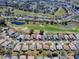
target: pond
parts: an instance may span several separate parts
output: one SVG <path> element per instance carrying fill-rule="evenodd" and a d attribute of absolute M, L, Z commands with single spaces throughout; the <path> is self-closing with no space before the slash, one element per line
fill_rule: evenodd
<path fill-rule="evenodd" d="M 16 22 L 11 22 L 12 24 L 19 25 L 24 25 L 26 23 L 24 22 L 18 22 L 14 21 Z"/>

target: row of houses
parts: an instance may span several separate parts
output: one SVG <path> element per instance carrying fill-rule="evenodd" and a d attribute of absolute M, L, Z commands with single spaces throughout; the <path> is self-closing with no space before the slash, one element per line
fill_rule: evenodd
<path fill-rule="evenodd" d="M 50 34 L 46 34 L 42 31 L 38 32 L 39 33 L 34 33 L 33 30 L 32 30 L 26 34 L 24 33 L 20 33 L 20 34 L 15 30 L 11 30 L 7 27 L 6 27 L 1 30 L 5 33 L 2 33 L 2 35 L 6 34 L 12 38 L 15 38 L 17 41 L 22 42 L 23 40 L 28 41 L 35 40 L 40 41 L 38 40 L 43 41 L 63 41 L 61 40 L 66 41 L 73 41 L 77 40 L 78 42 L 79 38 L 79 34 L 77 33 L 71 33 L 73 34 L 69 33 L 71 34 L 65 33 L 61 34 L 63 33 L 52 34 L 54 35 Z"/>
<path fill-rule="evenodd" d="M 7 53 L 4 53 L 4 55 L 2 55 L 4 58 L 1 59 L 4 59 L 5 58 L 5 59 L 8 58 L 8 59 L 14 59 L 14 58 L 17 59 L 20 58 L 20 59 L 26 59 L 27 58 L 27 59 L 34 59 L 34 58 L 37 58 L 38 59 L 38 56 L 42 57 L 41 59 L 43 59 L 43 57 L 44 57 L 44 59 L 51 59 L 51 58 L 56 59 L 56 58 L 59 59 L 60 57 L 61 59 L 66 58 L 66 59 L 68 58 L 71 59 L 71 57 L 75 59 L 78 58 L 79 54 L 77 54 L 79 52 L 79 42 L 78 41 L 72 41 L 72 42 L 43 42 L 43 41 L 40 41 L 40 42 L 37 41 L 37 42 L 33 42 L 33 41 L 21 42 L 21 43 L 20 42 L 16 42 L 10 39 L 9 39 L 9 37 L 7 39 L 0 39 L 0 52 L 1 54 L 3 53 L 3 51 Z M 37 55 L 37 53 L 32 53 L 34 51 L 36 52 L 36 51 L 39 51 L 39 54 Z M 27 57 L 25 53 L 28 52 L 28 50 L 31 51 L 31 53 L 27 53 Z M 42 51 L 45 51 L 45 55 L 44 56 L 42 54 L 43 52 Z M 62 52 L 62 49 L 64 51 L 63 53 L 64 53 L 64 54 L 62 54 L 62 55 L 60 54 Z M 14 55 L 12 53 L 17 53 L 17 55 Z M 59 53 L 54 51 L 61 51 Z M 35 57 L 35 54 L 36 54 L 37 56 Z M 75 51 L 74 53 L 73 51 Z M 76 53 L 76 51 L 78 52 Z M 76 56 L 76 54 L 78 55 Z M 47 52 L 50 51 L 50 52 Z M 12 52 L 12 53 L 9 52 Z M 7 49 L 5 50 L 5 49 Z M 1 52 L 2 51 L 2 53 Z M 10 49 L 10 50 L 9 49 Z M 7 51 L 6 51 L 7 50 Z M 41 51 L 42 50 L 42 51 Z M 66 51 L 66 52 L 65 52 Z M 10 53 L 10 54 L 9 53 Z M 49 55 L 48 54 L 49 54 Z M 65 54 L 65 55 L 64 55 Z M 19 55 L 19 56 L 18 56 Z M 61 56 L 60 55 L 61 55 Z M 63 57 L 64 56 L 64 57 Z M 39 59 L 40 59 L 40 58 Z"/>

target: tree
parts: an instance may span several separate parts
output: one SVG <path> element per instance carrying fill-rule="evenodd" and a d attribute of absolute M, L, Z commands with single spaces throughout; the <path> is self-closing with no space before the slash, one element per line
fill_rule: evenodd
<path fill-rule="evenodd" d="M 42 30 L 41 29 L 39 34 L 42 35 L 44 34 L 44 31 Z"/>
<path fill-rule="evenodd" d="M 35 30 L 31 29 L 29 34 L 31 35 L 35 32 L 33 31 Z"/>

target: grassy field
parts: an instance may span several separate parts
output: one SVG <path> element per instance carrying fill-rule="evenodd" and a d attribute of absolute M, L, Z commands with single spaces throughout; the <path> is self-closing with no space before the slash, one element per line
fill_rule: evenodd
<path fill-rule="evenodd" d="M 22 28 L 27 30 L 28 29 L 32 30 L 31 29 L 38 31 L 42 30 L 46 32 L 47 33 L 56 33 L 61 32 L 59 33 L 70 32 L 79 32 L 79 27 L 77 26 L 69 28 L 61 27 L 58 26 L 60 25 L 54 25 L 46 24 L 42 25 L 38 24 L 31 24 L 27 25 L 26 23 L 26 25 L 22 25 L 22 26 L 12 24 L 12 26 L 15 26 L 17 28 Z"/>

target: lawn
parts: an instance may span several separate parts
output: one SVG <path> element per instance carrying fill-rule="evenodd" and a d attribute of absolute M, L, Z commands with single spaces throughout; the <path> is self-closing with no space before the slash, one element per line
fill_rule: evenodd
<path fill-rule="evenodd" d="M 14 25 L 17 29 L 19 27 L 25 29 L 30 29 L 31 30 L 32 29 L 38 31 L 42 30 L 46 32 L 47 33 L 55 33 L 62 32 L 60 33 L 64 32 L 62 33 L 67 32 L 79 32 L 79 27 L 77 26 L 70 28 L 64 28 L 66 27 L 62 28 L 64 27 L 59 27 L 59 25 L 55 25 L 45 24 L 44 25 L 36 24 L 27 25 L 26 23 L 26 25 L 22 25 L 22 26 L 12 24 L 13 27 Z"/>

